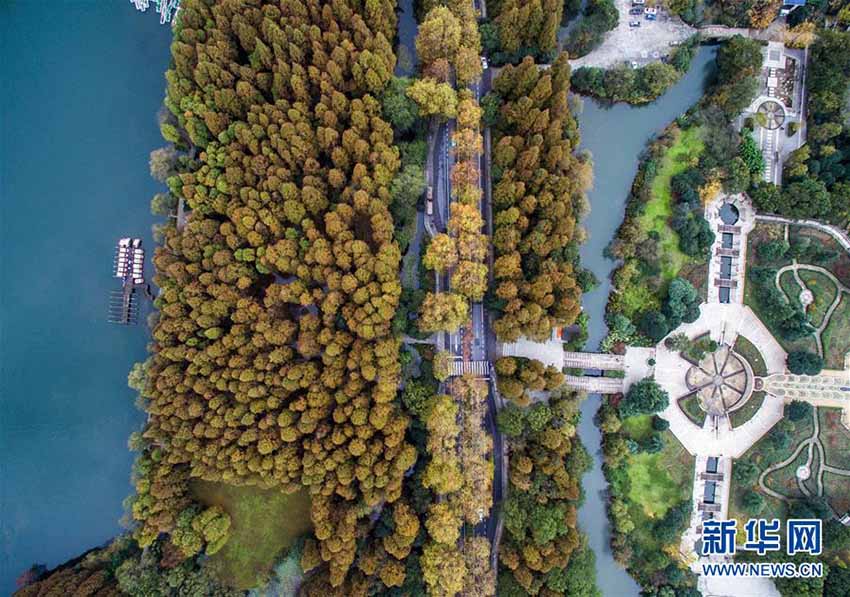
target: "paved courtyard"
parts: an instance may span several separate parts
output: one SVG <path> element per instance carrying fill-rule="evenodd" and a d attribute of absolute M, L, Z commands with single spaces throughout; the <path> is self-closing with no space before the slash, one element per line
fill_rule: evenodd
<path fill-rule="evenodd" d="M 656 61 L 669 54 L 672 48 L 671 43 L 676 44 L 686 40 L 697 31 L 677 17 L 670 16 L 664 9 L 659 9 L 657 21 L 646 20 L 642 15 L 630 15 L 628 10 L 632 8 L 631 0 L 614 0 L 619 12 L 619 22 L 616 28 L 606 33 L 603 43 L 588 55 L 571 61 L 572 67 L 591 66 L 609 68 L 631 62 L 635 62 L 640 66 Z M 640 27 L 632 28 L 628 25 L 630 21 L 640 21 Z M 565 37 L 559 34 L 559 42 L 563 43 Z"/>
<path fill-rule="evenodd" d="M 781 186 L 782 167 L 791 152 L 799 148 L 805 141 L 805 122 L 804 115 L 807 50 L 787 48 L 780 42 L 770 41 L 764 50 L 764 64 L 759 77 L 759 94 L 739 118 L 739 127 L 746 118 L 763 121 L 755 127 L 754 136 L 765 159 L 764 180 Z M 792 122 L 798 129 L 790 136 Z"/>

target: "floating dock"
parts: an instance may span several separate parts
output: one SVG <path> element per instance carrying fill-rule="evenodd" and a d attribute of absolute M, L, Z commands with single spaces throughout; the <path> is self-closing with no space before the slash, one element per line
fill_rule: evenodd
<path fill-rule="evenodd" d="M 124 325 L 134 325 L 138 323 L 139 305 L 136 294 L 137 289 L 150 298 L 151 294 L 144 277 L 144 260 L 145 252 L 140 238 L 122 238 L 117 243 L 113 264 L 113 277 L 117 278 L 122 280 L 122 289 L 110 291 L 108 318 L 109 322 Z"/>

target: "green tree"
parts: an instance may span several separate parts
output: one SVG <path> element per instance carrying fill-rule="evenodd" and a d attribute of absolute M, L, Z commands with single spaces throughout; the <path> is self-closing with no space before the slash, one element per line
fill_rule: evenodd
<path fill-rule="evenodd" d="M 412 83 L 411 79 L 406 77 L 392 77 L 382 96 L 382 102 L 383 114 L 392 125 L 398 135 L 402 135 L 413 128 L 419 117 L 418 104 L 407 95 L 407 91 Z"/>
<path fill-rule="evenodd" d="M 787 361 L 787 365 L 792 374 L 817 375 L 822 370 L 824 362 L 822 358 L 817 354 L 806 351 L 793 351 L 788 354 Z"/>
<path fill-rule="evenodd" d="M 810 418 L 812 417 L 813 407 L 810 403 L 797 400 L 793 400 L 790 404 L 786 406 L 788 417 L 790 420 L 795 422 Z"/>
<path fill-rule="evenodd" d="M 749 460 L 738 460 L 734 462 L 733 469 L 733 478 L 737 484 L 745 486 L 751 486 L 756 480 L 760 472 L 759 467 Z"/>
<path fill-rule="evenodd" d="M 765 503 L 763 496 L 759 493 L 753 490 L 747 490 L 742 497 L 742 505 L 745 512 L 752 516 L 757 516 L 763 510 Z"/>
<path fill-rule="evenodd" d="M 657 384 L 653 378 L 646 378 L 633 384 L 620 404 L 620 416 L 624 418 L 635 415 L 642 414 L 654 414 L 667 408 L 669 401 L 669 397 L 666 391 Z"/>

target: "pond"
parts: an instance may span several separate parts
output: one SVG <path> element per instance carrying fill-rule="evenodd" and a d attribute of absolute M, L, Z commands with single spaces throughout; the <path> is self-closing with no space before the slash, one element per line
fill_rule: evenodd
<path fill-rule="evenodd" d="M 690 71 L 666 94 L 648 106 L 634 107 L 623 104 L 605 105 L 593 100 L 585 100 L 579 119 L 583 148 L 592 152 L 594 160 L 594 188 L 588 193 L 592 211 L 583 223 L 590 236 L 580 250 L 583 266 L 592 270 L 600 280 L 599 287 L 583 296 L 583 309 L 590 316 L 589 337 L 585 350 L 596 350 L 607 332 L 604 320 L 605 307 L 611 287 L 609 276 L 616 263 L 604 257 L 604 249 L 612 239 L 622 219 L 626 200 L 638 166 L 639 155 L 649 141 L 700 98 L 713 65 L 716 47 L 703 47 L 695 57 Z M 590 395 L 582 406 L 582 419 L 578 434 L 593 458 L 593 468 L 582 480 L 587 498 L 579 512 L 580 527 L 588 534 L 589 544 L 596 554 L 598 586 L 606 597 L 638 596 L 639 586 L 613 559 L 609 545 L 609 531 L 606 513 L 607 484 L 602 472 L 601 433 L 592 420 L 601 403 L 601 395 Z"/>
<path fill-rule="evenodd" d="M 125 1 L 78 0 L 74 2 L 5 2 L 0 5 L 0 44 L 2 48 L 2 107 L 0 247 L 3 274 L 0 317 L 0 538 L 0 594 L 10 595 L 18 575 L 35 561 L 54 566 L 108 540 L 121 530 L 122 500 L 132 492 L 129 482 L 132 455 L 126 447 L 128 435 L 139 428 L 145 417 L 134 407 L 134 393 L 126 386 L 127 373 L 133 363 L 146 357 L 147 328 L 107 324 L 109 291 L 121 286 L 111 275 L 115 244 L 121 236 L 141 237 L 152 252 L 150 198 L 161 189 L 148 173 L 148 152 L 162 144 L 156 119 L 164 91 L 164 72 L 168 64 L 170 31 L 152 10 L 142 15 Z"/>

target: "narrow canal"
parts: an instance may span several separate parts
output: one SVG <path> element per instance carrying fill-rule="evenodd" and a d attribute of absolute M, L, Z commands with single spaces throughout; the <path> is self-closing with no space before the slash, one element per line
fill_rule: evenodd
<path fill-rule="evenodd" d="M 582 146 L 593 154 L 595 183 L 589 194 L 591 212 L 584 222 L 590 237 L 581 249 L 581 258 L 584 266 L 592 270 L 600 280 L 599 287 L 583 297 L 583 306 L 590 318 L 589 337 L 585 350 L 596 350 L 607 332 L 604 320 L 605 307 L 611 286 L 609 276 L 616 263 L 603 257 L 603 252 L 621 222 L 628 193 L 637 169 L 639 156 L 646 143 L 701 97 L 705 83 L 714 64 L 715 47 L 703 47 L 693 61 L 691 69 L 671 90 L 653 104 L 641 107 L 633 107 L 623 104 L 607 106 L 585 98 L 583 110 L 579 117 Z M 579 434 L 583 443 L 593 457 L 593 467 L 583 479 L 586 499 L 579 513 L 580 527 L 588 534 L 589 544 L 596 554 L 597 578 L 599 587 L 605 597 L 626 597 L 639 595 L 639 586 L 613 559 L 609 545 L 609 527 L 605 510 L 607 485 L 602 470 L 601 433 L 592 420 L 601 403 L 601 395 L 590 395 L 581 407 L 582 417 Z"/>
<path fill-rule="evenodd" d="M 146 327 L 129 328 L 106 324 L 109 290 L 121 288 L 111 276 L 114 245 L 122 235 L 141 236 L 152 251 L 150 199 L 161 188 L 148 174 L 148 152 L 162 144 L 156 118 L 164 91 L 171 33 L 154 12 L 138 14 L 127 1 L 78 0 L 71 2 L 22 1 L 0 3 L 0 47 L 4 57 L 2 71 L 0 154 L 0 263 L 3 278 L 0 297 L 0 595 L 11 595 L 17 575 L 36 561 L 52 567 L 109 539 L 121 530 L 122 500 L 132 492 L 129 482 L 132 455 L 126 447 L 128 435 L 144 421 L 125 380 L 132 363 L 145 358 Z"/>

